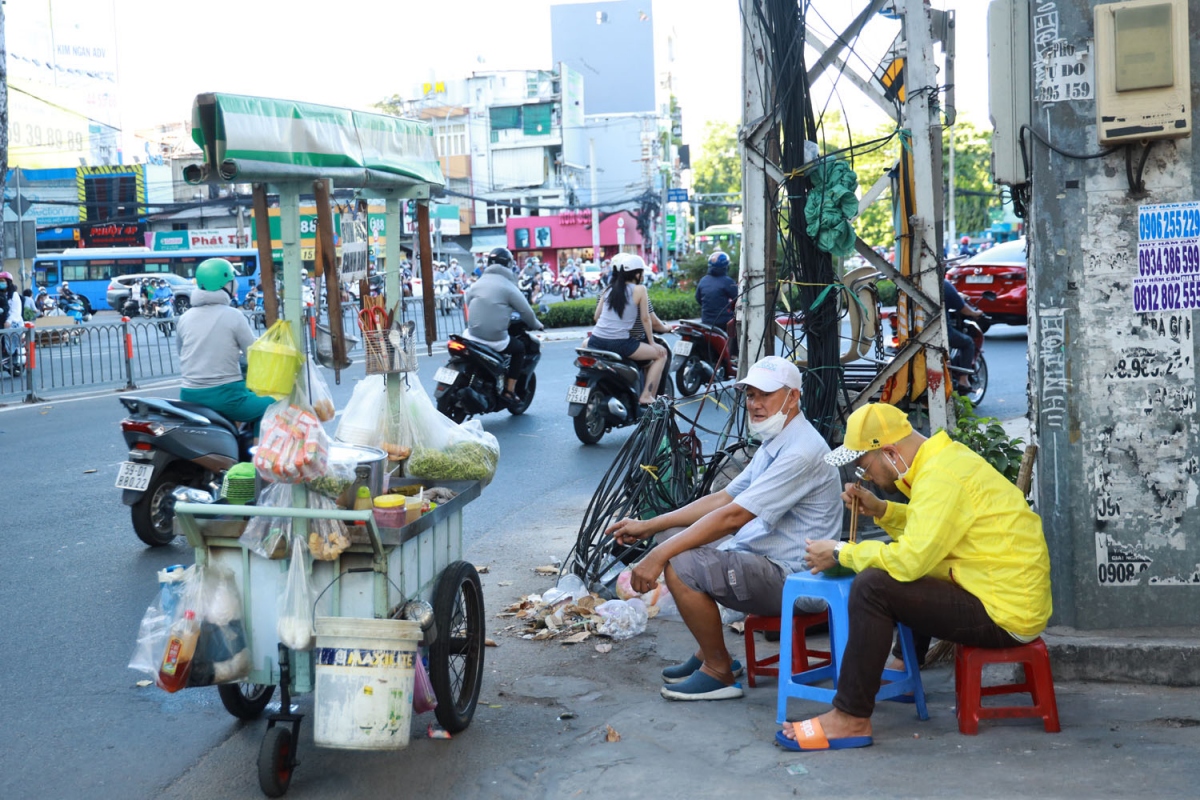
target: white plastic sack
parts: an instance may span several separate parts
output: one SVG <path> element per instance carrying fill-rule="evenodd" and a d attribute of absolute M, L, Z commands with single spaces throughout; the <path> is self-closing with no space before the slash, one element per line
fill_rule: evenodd
<path fill-rule="evenodd" d="M 605 619 L 596 631 L 617 640 L 624 640 L 640 634 L 646 629 L 648 614 L 645 606 L 640 599 L 635 598 L 630 600 L 610 600 L 596 607 L 596 613 Z"/>

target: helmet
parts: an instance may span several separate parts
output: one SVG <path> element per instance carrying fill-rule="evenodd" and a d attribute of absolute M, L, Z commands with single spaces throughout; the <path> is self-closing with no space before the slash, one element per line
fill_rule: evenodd
<path fill-rule="evenodd" d="M 970 240 L 969 236 L 964 235 L 961 239 L 960 243 L 963 244 L 969 244 Z"/>
<path fill-rule="evenodd" d="M 195 274 L 196 281 L 199 288 L 209 291 L 218 291 L 225 287 L 229 282 L 235 280 L 236 275 L 230 262 L 222 258 L 210 258 L 198 265 Z"/>
<path fill-rule="evenodd" d="M 718 250 L 711 254 L 708 260 L 708 264 L 710 267 L 717 266 L 726 269 L 730 266 L 730 260 L 727 254 Z"/>
<path fill-rule="evenodd" d="M 511 267 L 513 260 L 513 255 L 506 247 L 497 247 L 490 252 L 487 258 L 487 263 L 489 266 L 493 264 L 499 264 L 506 267 Z"/>
<path fill-rule="evenodd" d="M 63 281 L 61 285 L 62 288 L 65 289 L 69 288 L 69 282 L 67 281 Z"/>
<path fill-rule="evenodd" d="M 643 259 L 637 255 L 625 253 L 618 253 L 612 260 L 612 269 L 614 273 L 625 274 L 630 274 L 636 272 L 640 272 L 645 270 L 645 263 Z"/>
<path fill-rule="evenodd" d="M 0 271 L 0 279 L 4 279 L 12 283 L 15 280 L 11 273 L 4 271 Z"/>

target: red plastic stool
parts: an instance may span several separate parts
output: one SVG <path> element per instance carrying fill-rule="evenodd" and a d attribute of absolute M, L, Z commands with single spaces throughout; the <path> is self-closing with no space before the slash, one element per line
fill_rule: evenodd
<path fill-rule="evenodd" d="M 969 735 L 977 734 L 979 719 L 1041 717 L 1046 732 L 1061 732 L 1048 651 L 1042 639 L 1038 638 L 1031 643 L 1007 648 L 993 649 L 956 645 L 955 679 L 959 732 Z M 1004 684 L 985 687 L 981 686 L 983 666 L 990 663 L 1019 663 L 1024 665 L 1025 681 L 1018 684 Z M 981 704 L 982 696 L 1028 692 L 1032 698 L 1032 706 L 1012 706 L 986 707 Z"/>
<path fill-rule="evenodd" d="M 779 662 L 779 654 L 760 659 L 756 659 L 754 631 L 780 632 L 781 617 L 770 617 L 751 614 L 745 618 L 744 634 L 746 655 L 745 671 L 748 685 L 753 689 L 756 685 L 756 676 L 778 676 L 778 666 L 770 666 Z M 806 630 L 810 627 L 827 622 L 827 611 L 821 611 L 814 614 L 794 614 L 792 660 L 796 672 L 831 664 L 831 656 L 829 651 L 809 650 L 806 645 Z M 809 658 L 820 659 L 814 664 L 809 664 Z"/>

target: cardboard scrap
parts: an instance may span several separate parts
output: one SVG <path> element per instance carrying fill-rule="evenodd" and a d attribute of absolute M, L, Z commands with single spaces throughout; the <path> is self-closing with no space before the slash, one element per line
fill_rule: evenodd
<path fill-rule="evenodd" d="M 486 638 L 484 643 L 486 647 L 498 647 L 498 643 L 494 640 L 490 638 Z"/>
<path fill-rule="evenodd" d="M 542 565 L 534 568 L 534 573 L 542 575 L 555 575 L 559 574 L 559 567 L 552 565 Z"/>
<path fill-rule="evenodd" d="M 621 742 L 621 735 L 610 725 L 606 725 L 605 741 L 609 743 Z"/>

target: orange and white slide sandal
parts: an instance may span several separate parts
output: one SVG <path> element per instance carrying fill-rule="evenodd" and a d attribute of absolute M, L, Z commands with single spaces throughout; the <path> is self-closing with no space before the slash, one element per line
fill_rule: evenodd
<path fill-rule="evenodd" d="M 815 717 L 807 720 L 792 723 L 796 739 L 790 738 L 781 730 L 776 733 L 775 738 L 776 743 L 785 749 L 798 752 L 848 749 L 865 747 L 873 745 L 873 738 L 869 736 L 845 737 L 828 739 L 819 720 Z"/>

